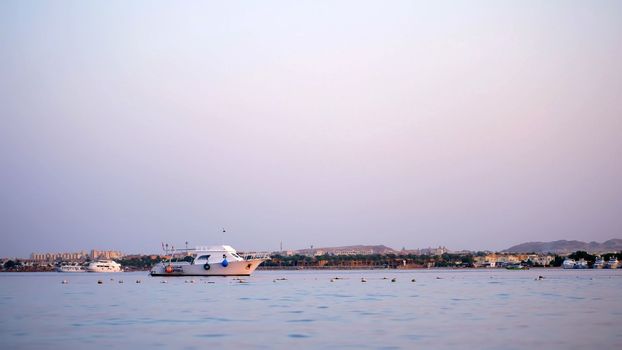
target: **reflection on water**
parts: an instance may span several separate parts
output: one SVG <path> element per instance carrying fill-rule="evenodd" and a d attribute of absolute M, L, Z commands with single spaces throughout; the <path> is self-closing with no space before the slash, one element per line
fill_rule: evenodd
<path fill-rule="evenodd" d="M 283 348 L 295 346 L 307 348 L 423 348 L 525 349 L 530 348 L 571 349 L 622 348 L 622 270 L 547 270 L 511 271 L 492 270 L 337 271 L 258 271 L 252 277 L 239 279 L 222 277 L 200 278 L 154 278 L 142 273 L 95 274 L 19 273 L 0 273 L 0 347 L 4 349 L 26 349 L 57 348 L 72 349 L 121 347 L 204 349 L 208 347 L 235 348 Z M 69 284 L 60 284 L 66 278 Z"/>

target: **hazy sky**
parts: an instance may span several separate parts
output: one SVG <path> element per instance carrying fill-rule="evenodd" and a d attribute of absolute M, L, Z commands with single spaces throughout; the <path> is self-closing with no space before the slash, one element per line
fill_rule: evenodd
<path fill-rule="evenodd" d="M 400 249 L 445 245 L 451 249 L 502 249 L 523 241 L 567 239 L 604 240 L 622 236 L 622 1 L 221 1 L 0 1 L 0 256 L 26 256 L 33 251 L 73 251 L 93 248 L 156 253 L 162 241 L 183 245 L 228 243 L 239 249 L 278 249 L 280 240 L 287 249 L 356 244 L 383 244 Z"/>

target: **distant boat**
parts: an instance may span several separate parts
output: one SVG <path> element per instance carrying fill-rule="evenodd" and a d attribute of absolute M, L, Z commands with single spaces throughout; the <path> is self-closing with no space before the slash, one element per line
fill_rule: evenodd
<path fill-rule="evenodd" d="M 618 268 L 618 262 L 617 257 L 613 256 L 608 261 L 605 267 L 610 269 L 614 269 Z"/>
<path fill-rule="evenodd" d="M 481 266 L 487 268 L 495 268 L 496 266 L 496 262 L 494 261 L 488 261 L 484 262 Z"/>
<path fill-rule="evenodd" d="M 596 257 L 595 264 L 594 262 L 593 268 L 597 269 L 601 269 L 605 267 L 606 264 L 603 258 L 599 257 L 597 259 Z"/>
<path fill-rule="evenodd" d="M 122 269 L 120 264 L 115 262 L 116 261 L 108 260 L 99 260 L 97 261 L 91 262 L 87 267 L 87 271 L 90 272 L 122 272 Z"/>
<path fill-rule="evenodd" d="M 576 262 L 574 259 L 566 258 L 563 263 L 562 265 L 564 269 L 573 269 L 575 268 Z"/>
<path fill-rule="evenodd" d="M 522 263 L 517 263 L 515 264 L 510 264 L 506 266 L 506 269 L 511 270 L 527 270 L 530 268 L 526 266 L 521 264 Z"/>
<path fill-rule="evenodd" d="M 150 272 L 151 276 L 248 276 L 264 261 L 268 259 L 268 254 L 264 253 L 244 254 L 244 256 L 240 256 L 235 249 L 227 245 L 220 246 L 198 247 L 194 249 L 186 249 L 180 250 L 186 254 L 178 259 L 171 259 L 159 263 L 152 268 Z"/>
<path fill-rule="evenodd" d="M 584 259 L 577 260 L 574 266 L 575 269 L 586 269 L 590 266 L 588 266 L 588 262 Z"/>
<path fill-rule="evenodd" d="M 57 272 L 69 273 L 82 272 L 87 272 L 87 271 L 84 266 L 80 265 L 76 263 L 77 264 L 62 264 L 58 267 L 56 268 Z"/>

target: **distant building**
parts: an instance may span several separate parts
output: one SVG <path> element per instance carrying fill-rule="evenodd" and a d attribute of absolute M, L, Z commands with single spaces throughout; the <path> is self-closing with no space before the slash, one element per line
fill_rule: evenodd
<path fill-rule="evenodd" d="M 554 257 L 550 255 L 536 254 L 520 254 L 498 253 L 492 253 L 485 256 L 478 256 L 474 257 L 474 264 L 478 267 L 501 267 L 510 264 L 514 264 L 522 262 L 530 262 L 535 265 L 548 266 L 554 259 Z"/>
<path fill-rule="evenodd" d="M 443 246 L 439 246 L 438 248 L 434 248 L 428 247 L 430 248 L 416 249 L 414 254 L 419 255 L 426 255 L 437 256 L 442 255 L 449 252 L 447 248 Z"/>
<path fill-rule="evenodd" d="M 47 261 L 54 261 L 58 260 L 71 261 L 79 261 L 84 260 L 89 256 L 85 250 L 80 252 L 74 252 L 52 253 L 31 253 L 31 260 L 40 262 Z"/>
<path fill-rule="evenodd" d="M 550 255 L 529 255 L 529 260 L 533 263 L 537 265 L 547 266 L 551 264 L 551 263 L 554 259 L 554 257 Z"/>
<path fill-rule="evenodd" d="M 519 263 L 522 261 L 521 260 L 518 256 L 510 254 L 506 255 L 498 255 L 496 261 L 497 263 L 506 264 L 512 264 Z"/>
<path fill-rule="evenodd" d="M 489 254 L 485 256 L 478 256 L 474 257 L 474 263 L 476 267 L 489 267 L 493 268 L 497 266 L 497 255 L 495 254 Z"/>
<path fill-rule="evenodd" d="M 108 259 L 108 260 L 121 258 L 124 256 L 122 252 L 109 250 L 110 251 L 91 250 L 90 254 L 85 251 L 75 252 L 65 252 L 55 253 L 56 252 L 39 253 L 37 252 L 31 253 L 30 259 L 34 261 L 41 262 L 49 262 L 61 260 L 64 261 L 81 261 L 85 260 L 89 258 L 93 260 L 102 259 Z"/>
<path fill-rule="evenodd" d="M 90 254 L 90 258 L 93 260 L 110 260 L 119 259 L 123 257 L 124 255 L 122 252 L 118 251 L 114 251 L 110 250 L 106 251 L 95 250 L 93 249 Z"/>
<path fill-rule="evenodd" d="M 295 251 L 296 254 L 298 254 L 311 257 L 316 256 L 328 255 L 339 256 L 370 255 L 375 254 L 381 254 L 396 253 L 393 249 L 383 246 L 364 246 L 360 245 L 358 246 L 331 247 L 304 249 Z"/>
<path fill-rule="evenodd" d="M 372 249 L 339 249 L 332 252 L 332 255 L 343 256 L 364 255 L 370 255 L 374 254 L 374 250 Z"/>

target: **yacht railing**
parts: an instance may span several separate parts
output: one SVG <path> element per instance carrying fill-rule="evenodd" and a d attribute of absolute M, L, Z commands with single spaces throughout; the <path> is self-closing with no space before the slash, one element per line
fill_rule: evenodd
<path fill-rule="evenodd" d="M 194 248 L 176 248 L 172 245 L 162 243 L 162 248 L 168 258 L 168 263 L 172 262 L 173 259 L 177 259 L 188 256 L 196 252 L 202 251 L 206 252 L 215 251 L 221 252 L 223 250 L 214 250 L 215 246 L 197 246 Z M 271 258 L 271 253 L 263 251 L 254 251 L 242 252 L 238 251 L 236 252 L 234 251 L 230 253 L 236 253 L 240 257 L 246 260 L 260 259 L 267 260 Z"/>
<path fill-rule="evenodd" d="M 269 252 L 237 252 L 237 254 L 245 260 L 261 259 L 265 259 L 266 260 L 271 258 L 269 257 L 271 257 Z"/>

